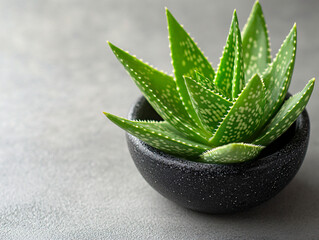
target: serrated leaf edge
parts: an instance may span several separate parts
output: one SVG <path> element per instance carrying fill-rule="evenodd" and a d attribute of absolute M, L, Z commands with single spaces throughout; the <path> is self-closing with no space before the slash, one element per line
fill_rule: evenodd
<path fill-rule="evenodd" d="M 185 78 L 189 78 L 190 79 L 199 85 L 206 90 L 209 91 L 218 96 L 226 101 L 230 102 L 228 103 L 232 103 L 234 102 L 230 99 L 222 95 L 217 91 L 212 90 L 206 87 L 199 83 L 194 79 L 188 76 L 186 76 L 184 75 L 183 77 L 185 81 Z"/>
<path fill-rule="evenodd" d="M 222 120 L 221 120 L 220 124 L 216 127 L 216 129 L 213 134 L 211 138 L 210 137 L 209 141 L 210 143 L 213 139 L 217 131 L 219 130 L 220 126 L 221 126 L 228 115 L 230 111 L 231 111 L 238 99 L 240 97 L 247 86 L 249 82 L 248 80 L 248 83 L 246 85 L 235 100 L 233 100 L 233 104 L 232 104 Z M 256 72 L 256 74 L 252 76 L 250 80 L 254 78 L 257 75 L 261 81 L 264 91 L 265 93 L 264 84 L 262 79 Z"/>
<path fill-rule="evenodd" d="M 268 26 L 265 20 L 264 14 L 261 6 L 258 0 L 257 0 L 254 5 L 250 14 L 242 30 L 242 37 L 244 36 L 245 32 L 249 22 L 250 22 L 252 17 L 253 17 L 253 10 L 258 11 L 254 9 L 257 7 L 259 7 L 261 11 L 261 15 L 260 16 L 262 20 L 264 29 L 265 33 L 266 31 L 267 39 L 267 46 L 268 58 L 268 63 L 271 63 L 272 58 L 271 53 L 271 43 L 269 33 Z M 263 74 L 261 73 L 260 73 L 261 75 Z"/>
<path fill-rule="evenodd" d="M 273 111 L 275 110 L 278 105 L 279 102 L 282 101 L 287 92 L 290 85 L 291 80 L 293 72 L 293 70 L 295 62 L 296 51 L 297 35 L 296 22 L 293 27 L 282 43 L 278 51 L 274 60 L 265 71 L 262 75 L 263 76 L 269 72 L 267 71 L 271 71 L 272 68 L 274 63 L 276 62 L 279 55 L 283 46 L 286 42 L 290 36 L 290 35 L 293 30 L 293 44 L 294 46 L 293 51 L 292 60 L 290 60 L 286 73 L 284 75 L 285 80 L 283 82 L 283 86 L 281 89 L 280 94 L 273 105 L 273 108 L 268 110 L 268 116 L 265 117 L 267 120 L 273 116 L 270 115 L 274 115 Z M 270 96 L 266 96 L 266 98 L 270 97 L 271 95 Z"/>
<path fill-rule="evenodd" d="M 217 79 L 217 77 L 219 77 L 220 72 L 222 69 L 221 70 L 221 65 L 223 61 L 225 56 L 226 50 L 228 50 L 228 41 L 233 31 L 233 35 L 236 29 L 237 30 L 240 32 L 239 27 L 237 14 L 235 9 L 233 13 L 233 15 L 230 27 L 227 35 L 226 42 L 226 43 L 223 49 L 222 55 L 219 59 L 219 62 L 215 76 L 213 80 L 213 83 L 217 86 L 221 93 L 226 99 L 227 97 L 227 93 L 224 93 L 222 89 L 220 89 L 216 83 Z M 232 101 L 232 85 L 231 87 L 231 91 L 230 96 Z M 230 77 L 232 77 L 231 81 L 231 85 L 233 82 L 233 76 Z M 237 41 L 237 37 L 236 36 L 234 40 Z M 235 64 L 233 63 L 234 64 L 233 68 L 233 72 L 234 70 Z M 234 75 L 234 72 L 233 73 Z"/>
<path fill-rule="evenodd" d="M 169 136 L 158 133 L 154 131 L 150 131 L 149 129 L 135 125 L 133 125 L 134 122 L 141 123 L 160 123 L 164 121 L 154 121 L 152 122 L 140 120 L 136 121 L 130 120 L 105 112 L 104 113 L 108 119 L 109 119 L 113 122 L 109 117 L 110 115 L 112 119 L 114 117 L 118 119 L 123 123 L 128 122 L 132 123 L 132 125 L 129 125 L 137 129 L 141 129 L 152 134 L 156 135 L 158 138 L 167 139 L 174 142 L 190 147 L 195 148 L 199 150 L 201 150 L 200 145 L 204 147 L 205 146 L 208 150 L 210 147 L 203 144 L 190 144 L 180 140 L 173 138 L 169 137 Z M 187 141 L 193 142 L 195 142 L 191 140 L 189 140 Z"/>
<path fill-rule="evenodd" d="M 179 94 L 182 104 L 184 107 L 190 119 L 192 119 L 196 126 L 200 128 L 201 129 L 205 130 L 204 126 L 202 124 L 200 119 L 199 119 L 197 114 L 191 103 L 191 106 L 186 105 L 187 99 L 184 99 L 184 96 L 180 93 L 180 89 L 177 83 L 176 76 L 176 71 L 174 65 L 174 61 L 172 57 L 172 49 L 170 33 L 170 28 L 168 23 L 167 25 L 168 35 L 170 54 L 171 59 L 171 63 L 173 67 L 173 74 L 175 77 L 174 79 L 176 83 L 176 87 L 177 91 Z M 193 37 L 184 29 L 183 25 L 178 22 L 172 14 L 167 8 L 165 8 L 166 12 L 167 20 L 168 21 L 169 16 L 176 20 L 176 21 L 181 27 L 189 37 L 194 45 L 198 48 L 200 54 L 210 65 L 213 71 L 214 75 L 216 75 L 211 63 L 210 63 L 208 59 L 195 41 Z M 190 113 L 189 108 L 189 107 L 193 108 Z M 191 112 L 195 113 L 193 117 L 191 113 Z M 194 119 L 194 116 L 196 117 L 197 115 L 197 119 Z M 186 90 L 186 85 L 185 88 Z"/>
<path fill-rule="evenodd" d="M 159 105 L 162 112 L 166 115 L 169 113 L 169 118 L 173 119 L 180 124 L 188 129 L 192 133 L 196 135 L 200 138 L 202 142 L 207 142 L 206 138 L 210 137 L 208 136 L 206 132 L 200 131 L 199 129 L 195 129 L 191 126 L 183 121 L 179 118 L 174 115 L 173 112 L 168 109 L 165 105 L 156 95 L 153 91 L 152 89 L 148 89 L 148 88 L 141 85 L 140 82 L 136 81 L 133 79 L 136 84 L 140 85 L 142 89 L 146 92 L 148 92 L 148 95 L 152 96 L 153 100 L 149 99 L 149 97 L 147 96 L 144 97 L 149 100 L 150 103 L 155 104 L 156 101 L 158 105 Z M 113 48 L 117 48 L 122 51 L 127 53 L 131 56 L 138 60 L 149 67 L 154 69 L 165 76 L 172 78 L 172 82 L 175 79 L 167 75 L 163 72 L 159 71 L 147 63 L 146 63 L 139 59 L 135 56 L 130 54 L 129 52 L 122 49 L 116 46 L 109 42 L 108 42 L 115 56 L 122 62 L 123 62 L 122 58 L 120 58 L 118 54 Z M 182 132 L 186 135 L 190 137 L 192 137 L 192 135 L 187 132 L 183 131 L 180 132 Z M 134 72 L 134 70 L 130 68 L 130 72 Z M 124 65 L 129 68 L 130 66 L 127 64 Z M 191 116 L 187 113 L 192 120 Z M 175 125 L 171 123 L 172 127 L 173 126 Z M 177 125 L 175 128 L 179 128 Z M 201 134 L 206 134 L 207 136 L 203 135 Z M 140 79 L 140 77 L 137 78 Z M 165 112 L 163 110 L 164 108 Z"/>
<path fill-rule="evenodd" d="M 270 134 L 278 125 L 282 123 L 282 121 L 286 119 L 287 115 L 293 111 L 294 109 L 294 107 L 293 107 L 288 111 L 287 111 L 283 118 L 274 126 L 270 129 L 262 136 L 254 141 L 253 142 L 254 145 L 255 141 L 258 145 L 258 141 L 259 142 Z M 308 92 L 310 88 L 314 85 L 315 80 L 314 78 L 309 81 L 309 88 L 303 93 L 299 99 L 294 105 L 294 106 L 298 105 L 303 98 Z M 308 101 L 311 95 L 312 94 L 310 94 L 307 100 L 305 101 Z M 304 107 L 305 108 L 307 104 L 307 102 Z M 289 98 L 296 96 L 294 95 Z M 295 122 L 293 121 L 291 124 L 292 124 Z M 275 139 L 271 140 L 274 141 Z M 284 133 L 283 131 L 282 135 Z M 297 117 L 298 118 L 299 114 Z M 277 139 L 279 136 L 276 138 Z"/>

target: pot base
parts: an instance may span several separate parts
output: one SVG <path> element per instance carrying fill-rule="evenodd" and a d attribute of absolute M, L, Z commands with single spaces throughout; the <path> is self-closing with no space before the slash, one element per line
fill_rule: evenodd
<path fill-rule="evenodd" d="M 258 158 L 248 162 L 224 165 L 195 162 L 167 154 L 148 145 L 134 136 L 127 134 L 127 141 L 130 152 L 136 166 L 143 177 L 153 188 L 165 197 L 175 202 L 180 205 L 193 210 L 209 213 L 226 213 L 239 211 L 256 206 L 273 197 L 287 185 L 297 173 L 304 159 L 308 145 L 309 135 L 310 129 L 309 118 L 306 110 L 304 110 L 293 125 L 288 129 L 286 133 L 264 149 Z M 128 119 L 155 120 L 162 120 L 145 99 L 141 96 L 132 108 Z"/>

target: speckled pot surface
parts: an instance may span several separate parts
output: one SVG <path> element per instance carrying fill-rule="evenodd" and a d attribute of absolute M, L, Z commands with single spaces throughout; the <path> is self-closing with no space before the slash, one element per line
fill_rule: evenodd
<path fill-rule="evenodd" d="M 129 149 L 136 166 L 143 177 L 154 189 L 167 198 L 186 208 L 209 213 L 228 213 L 242 210 L 256 206 L 274 196 L 288 184 L 296 174 L 300 167 L 305 156 L 308 144 L 310 128 L 308 113 L 304 110 L 293 125 L 289 128 L 287 132 L 266 148 L 262 152 L 258 159 L 243 163 L 224 165 L 201 163 L 191 161 L 170 155 L 156 149 L 146 144 L 134 136 L 127 134 L 127 140 Z M 129 114 L 129 119 L 147 119 L 160 120 L 160 118 L 149 104 L 144 97 L 140 97 L 133 106 Z"/>

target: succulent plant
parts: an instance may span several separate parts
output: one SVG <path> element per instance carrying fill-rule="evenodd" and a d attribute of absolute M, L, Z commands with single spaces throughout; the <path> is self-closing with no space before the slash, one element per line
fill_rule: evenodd
<path fill-rule="evenodd" d="M 261 7 L 257 0 L 241 34 L 235 9 L 226 43 L 216 72 L 193 40 L 166 8 L 172 63 L 174 70 L 174 77 L 166 74 L 156 69 L 110 43 L 110 47 L 155 111 L 162 117 L 163 121 L 156 121 L 128 120 L 108 113 L 104 114 L 113 122 L 123 129 L 150 145 L 165 152 L 197 161 L 212 163 L 233 163 L 246 161 L 255 158 L 263 149 L 286 131 L 293 123 L 306 106 L 313 89 L 315 79 L 311 79 L 302 91 L 285 100 L 292 75 L 295 61 L 297 33 L 295 24 L 281 46 L 275 58 L 271 62 L 270 47 L 268 33 Z"/>

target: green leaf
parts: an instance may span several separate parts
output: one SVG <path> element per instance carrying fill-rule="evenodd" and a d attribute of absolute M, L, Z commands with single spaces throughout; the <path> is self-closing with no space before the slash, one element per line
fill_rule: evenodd
<path fill-rule="evenodd" d="M 212 91 L 218 92 L 217 88 L 216 87 L 213 82 L 213 80 L 207 78 L 203 75 L 200 73 L 196 71 L 195 72 L 197 83 L 198 83 L 208 89 Z"/>
<path fill-rule="evenodd" d="M 186 110 L 198 126 L 201 127 L 200 122 L 192 105 L 185 84 L 183 77 L 184 76 L 195 78 L 195 70 L 202 73 L 205 76 L 213 80 L 215 74 L 213 69 L 208 61 L 189 35 L 183 28 L 166 8 L 167 19 L 172 62 L 174 68 L 174 72 L 176 80 L 176 84 L 181 98 Z"/>
<path fill-rule="evenodd" d="M 249 160 L 250 160 L 256 157 L 264 147 L 264 146 L 255 145 L 246 143 L 231 143 L 226 145 L 225 145 L 215 148 L 204 153 L 200 155 L 201 161 L 209 163 L 212 163 L 225 164 L 243 162 Z"/>
<path fill-rule="evenodd" d="M 243 89 L 245 85 L 244 69 L 243 58 L 243 54 L 240 31 L 238 27 L 237 29 L 237 33 L 236 42 L 235 46 L 236 46 L 235 52 L 234 67 L 233 71 L 232 88 L 232 100 L 236 99 Z"/>
<path fill-rule="evenodd" d="M 210 132 L 214 132 L 216 128 L 220 123 L 229 110 L 233 103 L 224 98 L 218 94 L 208 89 L 191 79 L 192 78 L 185 77 L 186 85 L 195 109 L 203 124 Z"/>
<path fill-rule="evenodd" d="M 202 144 L 189 140 L 176 131 L 172 126 L 166 122 L 144 121 L 134 121 L 128 120 L 124 118 L 118 117 L 109 113 L 104 114 L 114 123 L 129 133 L 137 137 L 148 144 L 160 150 L 177 155 L 192 156 L 196 156 L 211 148 Z"/>
<path fill-rule="evenodd" d="M 315 79 L 311 79 L 303 90 L 291 97 L 284 103 L 279 111 L 267 126 L 263 130 L 260 134 L 260 137 L 254 141 L 255 144 L 268 145 L 276 139 L 286 131 L 295 121 L 299 115 L 304 109 L 307 104 L 313 90 Z"/>
<path fill-rule="evenodd" d="M 265 112 L 267 113 L 264 117 L 264 123 L 268 122 L 277 112 L 281 106 L 284 100 L 288 90 L 294 67 L 296 51 L 296 47 L 297 35 L 296 25 L 294 25 L 290 32 L 284 41 L 273 62 L 266 71 L 262 77 L 265 85 L 266 91 L 266 107 Z"/>
<path fill-rule="evenodd" d="M 263 14 L 262 9 L 258 1 L 256 1 L 253 7 L 249 17 L 245 26 L 242 32 L 242 37 L 243 55 L 245 70 L 245 75 L 247 80 L 251 78 L 255 73 L 262 74 L 268 66 L 271 61 L 271 53 L 269 40 L 268 31 Z"/>
<path fill-rule="evenodd" d="M 233 99 L 236 98 L 243 88 L 244 86 L 243 63 L 242 58 L 242 51 L 240 30 L 239 29 L 237 15 L 235 10 L 233 15 L 232 22 L 230 28 L 229 33 L 220 63 L 214 81 L 214 83 L 225 97 L 229 99 Z"/>
<path fill-rule="evenodd" d="M 264 86 L 262 81 L 256 73 L 248 83 L 222 122 L 219 126 L 213 137 L 211 138 L 210 142 L 212 146 L 218 146 L 234 142 L 241 142 L 250 137 L 259 126 L 263 116 L 265 103 L 264 98 L 265 95 L 264 90 Z"/>
<path fill-rule="evenodd" d="M 108 43 L 116 56 L 128 72 L 145 97 L 159 115 L 165 120 L 188 136 L 201 142 L 206 142 L 204 135 L 206 134 L 203 130 L 199 129 L 189 116 L 184 107 L 179 97 L 179 95 L 176 89 L 176 84 L 173 78 L 155 69 L 139 60 L 135 57 L 131 55 L 110 43 Z"/>

